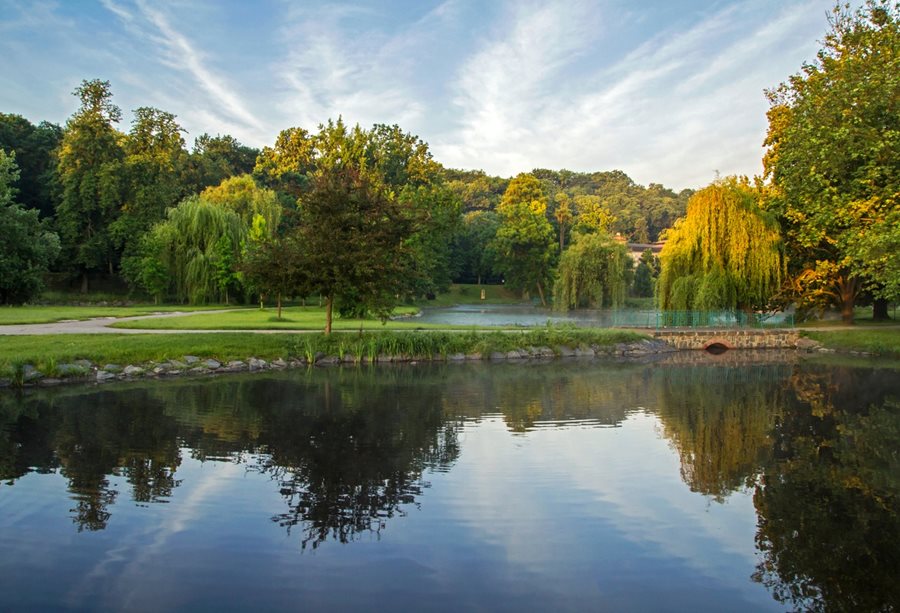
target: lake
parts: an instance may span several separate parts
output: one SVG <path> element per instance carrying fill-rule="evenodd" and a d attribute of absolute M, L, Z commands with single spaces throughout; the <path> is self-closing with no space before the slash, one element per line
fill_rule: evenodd
<path fill-rule="evenodd" d="M 900 376 L 869 364 L 849 365 L 796 362 L 796 356 L 732 351 L 720 356 L 682 352 L 651 363 L 563 360 L 538 363 L 431 364 L 319 369 L 210 378 L 2 392 L 0 408 L 0 610 L 200 611 L 205 610 L 626 611 L 890 610 L 900 605 Z"/>

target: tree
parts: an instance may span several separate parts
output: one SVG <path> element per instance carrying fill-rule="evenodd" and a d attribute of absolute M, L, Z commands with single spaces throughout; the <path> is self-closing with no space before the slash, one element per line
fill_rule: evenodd
<path fill-rule="evenodd" d="M 634 275 L 634 280 L 632 288 L 633 295 L 637 297 L 653 297 L 655 282 L 658 275 L 658 260 L 653 254 L 652 250 L 646 249 L 642 254 Z"/>
<path fill-rule="evenodd" d="M 625 273 L 629 259 L 625 246 L 602 234 L 576 235 L 571 246 L 562 254 L 554 287 L 554 304 L 556 308 L 563 310 L 582 307 L 595 308 L 617 308 L 623 304 L 627 287 Z"/>
<path fill-rule="evenodd" d="M 448 290 L 454 274 L 452 251 L 452 242 L 461 224 L 460 212 L 461 202 L 454 192 L 442 185 L 421 185 L 415 188 L 411 184 L 404 187 L 399 194 L 398 202 L 411 224 L 412 234 L 406 242 L 406 251 L 409 255 L 408 268 L 405 274 L 407 282 L 406 293 L 415 298 L 432 295 Z"/>
<path fill-rule="evenodd" d="M 546 304 L 544 288 L 549 278 L 554 245 L 552 228 L 546 216 L 547 201 L 542 192 L 540 181 L 531 175 L 521 174 L 511 181 L 497 209 L 500 219 L 500 224 L 491 247 L 496 254 L 497 271 L 505 275 L 506 282 L 512 288 L 526 293 L 533 288 L 537 290 L 542 304 Z"/>
<path fill-rule="evenodd" d="M 815 63 L 805 65 L 800 73 L 767 94 L 771 103 L 764 166 L 772 188 L 766 206 L 777 214 L 785 228 L 795 287 L 802 304 L 830 302 L 840 308 L 844 321 L 852 322 L 854 304 L 864 290 L 886 300 L 899 298 L 897 278 L 899 251 L 888 252 L 900 201 L 900 6 L 885 0 L 868 0 L 863 7 L 853 12 L 838 4 L 830 20 L 831 26 Z"/>
<path fill-rule="evenodd" d="M 283 298 L 303 291 L 311 285 L 304 259 L 304 246 L 296 235 L 290 234 L 283 237 L 278 237 L 257 241 L 250 241 L 247 252 L 243 256 L 240 268 L 246 284 L 261 295 L 275 296 L 278 320 L 282 320 L 282 306 Z"/>
<path fill-rule="evenodd" d="M 110 224 L 110 231 L 124 255 L 129 256 L 137 250 L 140 239 L 152 225 L 164 219 L 166 210 L 176 204 L 184 194 L 182 177 L 187 155 L 184 149 L 183 131 L 173 114 L 150 107 L 142 107 L 135 110 L 131 129 L 124 141 L 125 156 L 119 167 L 122 205 L 118 218 Z"/>
<path fill-rule="evenodd" d="M 245 226 L 250 227 L 253 223 L 254 218 L 258 216 L 265 220 L 265 228 L 269 234 L 274 234 L 277 230 L 281 221 L 282 209 L 274 191 L 259 187 L 250 174 L 226 179 L 216 186 L 206 188 L 201 194 L 201 198 L 208 202 L 224 207 L 238 214 Z"/>
<path fill-rule="evenodd" d="M 402 275 L 404 270 L 403 242 L 410 236 L 410 224 L 398 204 L 351 163 L 324 166 L 316 171 L 310 191 L 301 197 L 297 238 L 304 246 L 303 267 L 310 272 L 304 293 L 319 293 L 326 301 L 326 335 L 331 333 L 335 300 L 366 309 L 383 317 L 389 314 L 403 285 Z"/>
<path fill-rule="evenodd" d="M 661 271 L 658 283 L 660 308 L 674 310 L 757 309 L 765 307 L 780 287 L 785 269 L 785 256 L 778 223 L 758 207 L 756 192 L 744 181 L 730 178 L 716 182 L 694 194 L 688 202 L 687 215 L 667 233 L 668 240 L 660 255 Z"/>
<path fill-rule="evenodd" d="M 257 158 L 253 174 L 259 177 L 264 186 L 289 194 L 295 201 L 308 186 L 308 174 L 312 171 L 316 145 L 310 134 L 303 128 L 295 127 L 284 130 L 279 134 L 273 147 L 264 147 Z"/>
<path fill-rule="evenodd" d="M 599 196 L 591 195 L 580 195 L 575 197 L 575 204 L 576 212 L 574 232 L 585 234 L 588 233 L 598 233 L 605 234 L 610 232 L 616 219 L 604 204 Z"/>
<path fill-rule="evenodd" d="M 9 154 L 15 152 L 16 160 L 20 173 L 16 186 L 18 190 L 17 200 L 23 207 L 38 209 L 43 218 L 53 216 L 55 209 L 55 200 L 58 190 L 56 171 L 57 160 L 56 151 L 62 139 L 63 132 L 60 126 L 44 121 L 37 125 L 33 125 L 24 117 L 17 115 L 0 113 L 0 148 Z"/>
<path fill-rule="evenodd" d="M 499 217 L 494 211 L 476 210 L 463 214 L 462 227 L 453 242 L 453 258 L 455 262 L 455 268 L 458 272 L 457 279 L 468 283 L 475 282 L 479 284 L 493 276 L 495 267 L 494 239 L 500 224 Z"/>
<path fill-rule="evenodd" d="M 570 202 L 570 198 L 564 193 L 561 192 L 556 195 L 555 199 L 557 206 L 554 215 L 558 223 L 559 245 L 560 254 L 565 250 L 565 234 L 566 228 L 572 223 L 572 214 Z"/>
<path fill-rule="evenodd" d="M 0 242 L 0 304 L 20 304 L 31 299 L 43 289 L 43 276 L 59 251 L 59 241 L 56 234 L 48 230 L 46 223 L 40 220 L 38 211 L 34 209 L 24 209 L 15 202 L 16 191 L 13 187 L 19 176 L 14 157 L 0 149 L 0 234 L 3 238 Z"/>
<path fill-rule="evenodd" d="M 197 193 L 208 187 L 219 184 L 227 178 L 253 172 L 259 152 L 257 149 L 243 145 L 230 135 L 218 135 L 214 136 L 204 133 L 195 139 L 193 150 L 188 156 L 182 179 L 185 193 Z"/>
<path fill-rule="evenodd" d="M 105 269 L 112 273 L 115 262 L 114 242 L 109 230 L 110 225 L 118 216 L 121 204 L 118 168 L 124 154 L 121 145 L 122 135 L 112 126 L 121 119 L 121 110 L 112 103 L 109 81 L 83 81 L 74 93 L 81 101 L 81 107 L 67 122 L 59 153 L 58 173 L 62 189 L 61 198 L 57 210 L 57 224 L 60 231 L 66 258 L 82 275 L 82 291 L 88 291 L 87 272 Z"/>

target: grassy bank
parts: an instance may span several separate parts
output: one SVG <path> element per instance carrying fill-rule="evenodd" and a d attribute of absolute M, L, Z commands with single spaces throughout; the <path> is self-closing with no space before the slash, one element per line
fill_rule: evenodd
<path fill-rule="evenodd" d="M 234 308 L 218 305 L 200 306 L 178 305 L 157 305 L 148 304 L 131 306 L 110 306 L 92 305 L 78 306 L 56 305 L 38 305 L 7 307 L 0 307 L 0 325 L 36 324 L 47 323 L 69 320 L 83 320 L 100 317 L 114 317 L 118 318 L 150 314 L 158 312 L 171 312 L 182 311 L 186 312 Z"/>
<path fill-rule="evenodd" d="M 323 307 L 311 306 L 305 307 L 297 306 L 284 308 L 282 314 L 282 319 L 277 319 L 277 312 L 274 308 L 261 309 L 248 309 L 224 313 L 187 315 L 183 317 L 177 317 L 123 322 L 115 323 L 113 327 L 133 329 L 204 330 L 323 330 L 325 326 L 325 311 Z M 442 325 L 424 325 L 411 318 L 407 319 L 391 320 L 384 323 L 376 319 L 347 319 L 336 317 L 333 323 L 334 330 L 370 330 L 432 328 L 448 328 Z M 413 315 L 419 310 L 415 307 L 398 307 L 395 311 L 396 316 Z"/>
<path fill-rule="evenodd" d="M 818 330 L 808 330 L 803 332 L 804 336 L 819 342 L 824 346 L 831 349 L 848 352 L 852 351 L 868 353 L 874 355 L 900 357 L 900 328 L 892 327 L 873 327 L 831 330 L 826 329 Z"/>
<path fill-rule="evenodd" d="M 631 332 L 604 330 L 542 328 L 519 332 L 392 332 L 336 333 L 328 337 L 321 334 L 281 334 L 219 333 L 180 335 L 61 335 L 0 337 L 0 371 L 7 375 L 23 364 L 30 364 L 45 373 L 52 374 L 58 365 L 85 358 L 101 366 L 109 362 L 122 365 L 180 359 L 187 354 L 225 361 L 253 356 L 264 359 L 285 358 L 306 359 L 317 354 L 344 357 L 351 355 L 367 358 L 384 355 L 425 358 L 446 356 L 456 353 L 480 353 L 487 357 L 493 352 L 530 347 L 560 347 L 609 346 L 622 342 L 636 341 L 646 337 Z"/>

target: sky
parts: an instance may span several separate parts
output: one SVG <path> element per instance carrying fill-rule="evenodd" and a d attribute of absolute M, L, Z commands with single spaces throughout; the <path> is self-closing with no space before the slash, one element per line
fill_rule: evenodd
<path fill-rule="evenodd" d="M 125 117 L 119 128 L 127 132 L 132 109 L 150 105 L 176 114 L 189 146 L 200 133 L 229 134 L 251 147 L 271 145 L 281 130 L 298 125 L 314 132 L 318 124 L 341 115 L 350 125 L 395 124 L 427 141 L 435 158 L 447 167 L 477 169 L 507 177 L 539 168 L 591 171 L 623 170 L 639 184 L 661 183 L 676 190 L 703 187 L 720 174 L 760 174 L 768 104 L 763 90 L 777 86 L 814 58 L 827 29 L 832 0 L 545 0 L 426 0 L 335 2 L 300 0 L 59 0 L 0 0 L 0 111 L 61 124 L 78 108 L 72 92 L 84 78 L 108 80 Z"/>

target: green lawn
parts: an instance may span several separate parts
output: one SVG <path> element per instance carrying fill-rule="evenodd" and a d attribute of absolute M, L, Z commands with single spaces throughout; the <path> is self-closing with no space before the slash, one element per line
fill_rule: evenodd
<path fill-rule="evenodd" d="M 826 347 L 841 351 L 857 351 L 886 356 L 900 356 L 900 328 L 868 326 L 864 328 L 833 330 L 809 330 L 802 332 L 806 336 L 821 343 Z"/>
<path fill-rule="evenodd" d="M 89 359 L 100 365 L 107 363 L 127 364 L 180 358 L 185 355 L 196 355 L 200 357 L 214 357 L 219 360 L 242 359 L 252 356 L 263 358 L 285 357 L 297 335 L 282 334 L 210 333 L 206 334 L 130 334 L 126 335 L 94 334 L 75 334 L 20 336 L 2 336 L 0 344 L 0 367 L 17 364 L 31 363 L 44 370 L 48 364 L 59 364 L 79 359 Z"/>
<path fill-rule="evenodd" d="M 184 305 L 157 305 L 148 304 L 133 306 L 78 306 L 42 305 L 30 306 L 0 307 L 0 325 L 48 323 L 66 320 L 84 320 L 97 317 L 125 317 L 150 314 L 156 312 L 212 310 L 227 308 L 234 308 L 217 305 L 194 306 Z"/>
<path fill-rule="evenodd" d="M 312 306 L 304 307 L 284 307 L 281 320 L 277 319 L 277 311 L 273 308 L 243 310 L 225 313 L 187 315 L 182 317 L 121 322 L 115 323 L 112 327 L 134 329 L 212 330 L 323 330 L 325 325 L 325 311 L 323 307 Z M 344 319 L 336 316 L 332 323 L 335 330 L 403 330 L 426 329 L 449 329 L 449 326 L 434 324 L 421 324 L 413 317 L 390 320 L 384 323 L 376 319 Z M 413 315 L 419 310 L 415 307 L 398 307 L 394 312 L 399 315 Z"/>

